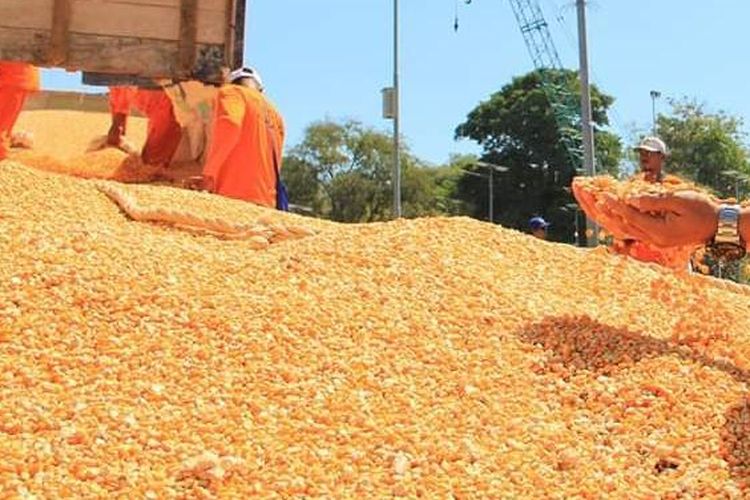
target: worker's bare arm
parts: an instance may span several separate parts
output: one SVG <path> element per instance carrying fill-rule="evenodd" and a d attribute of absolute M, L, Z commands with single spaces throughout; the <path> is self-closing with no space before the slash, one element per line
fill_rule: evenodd
<path fill-rule="evenodd" d="M 617 218 L 621 231 L 635 235 L 642 240 L 663 247 L 668 247 L 706 244 L 713 239 L 717 227 L 719 204 L 705 194 L 689 191 L 685 191 L 666 195 L 649 195 L 634 197 L 627 200 L 620 200 L 613 197 L 605 199 L 603 210 L 610 218 Z M 743 225 L 746 232 L 750 232 L 747 216 L 741 218 L 741 235 Z"/>

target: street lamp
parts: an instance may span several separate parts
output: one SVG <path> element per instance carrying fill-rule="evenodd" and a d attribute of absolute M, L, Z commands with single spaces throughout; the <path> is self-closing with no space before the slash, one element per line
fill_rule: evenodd
<path fill-rule="evenodd" d="M 402 214 L 401 193 L 400 139 L 400 130 L 399 75 L 399 42 L 398 29 L 399 25 L 398 16 L 399 11 L 398 0 L 393 0 L 393 85 L 382 89 L 383 114 L 383 118 L 389 119 L 393 119 L 393 130 L 394 164 L 392 174 L 393 198 L 393 213 L 395 218 L 400 218 Z"/>
<path fill-rule="evenodd" d="M 489 173 L 489 186 L 488 190 L 489 198 L 489 221 L 494 224 L 494 178 L 493 176 L 494 172 L 503 173 L 507 172 L 509 170 L 508 167 L 501 166 L 485 162 L 480 161 L 475 164 L 480 167 L 488 169 Z"/>
<path fill-rule="evenodd" d="M 654 90 L 650 90 L 650 94 L 652 101 L 652 135 L 657 136 L 656 117 L 656 100 L 661 96 L 661 92 Z"/>
<path fill-rule="evenodd" d="M 734 186 L 730 185 L 727 186 L 728 190 L 734 187 L 735 200 L 740 200 L 740 185 L 747 183 L 748 177 L 740 171 L 734 170 L 723 171 L 721 175 L 722 175 L 728 178 L 730 182 L 734 182 Z"/>
<path fill-rule="evenodd" d="M 479 167 L 488 169 L 489 174 L 480 174 L 472 171 L 464 170 L 464 173 L 478 177 L 488 179 L 488 210 L 489 214 L 488 219 L 490 223 L 494 223 L 494 172 L 503 173 L 507 172 L 510 168 L 503 166 L 497 165 L 481 161 L 479 161 L 474 164 Z"/>
<path fill-rule="evenodd" d="M 394 171 L 393 175 L 394 179 L 394 216 L 399 219 L 402 215 L 401 196 L 401 177 L 399 137 L 400 131 L 400 109 L 399 68 L 399 47 L 398 24 L 398 15 L 399 11 L 398 4 L 398 0 L 394 0 L 393 6 L 394 10 L 393 15 L 394 58 L 393 81 L 394 117 L 393 119 L 394 131 Z"/>

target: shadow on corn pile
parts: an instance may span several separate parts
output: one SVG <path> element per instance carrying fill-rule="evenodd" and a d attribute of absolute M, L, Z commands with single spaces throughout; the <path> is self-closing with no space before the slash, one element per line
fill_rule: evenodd
<path fill-rule="evenodd" d="M 604 324 L 585 316 L 551 317 L 530 325 L 520 335 L 522 340 L 542 347 L 551 354 L 548 363 L 561 365 L 570 373 L 580 370 L 587 370 L 596 375 L 610 376 L 643 360 L 670 355 L 724 372 L 742 384 L 750 383 L 750 372 L 724 360 L 719 360 L 696 352 L 687 345 L 679 342 L 655 338 L 644 334 Z M 750 395 L 725 412 L 725 423 L 721 432 L 721 456 L 727 463 L 733 479 L 742 488 L 750 487 Z"/>
<path fill-rule="evenodd" d="M 712 358 L 696 352 L 687 344 L 655 338 L 644 334 L 600 323 L 586 316 L 552 317 L 531 325 L 524 330 L 521 336 L 526 342 L 540 345 L 555 354 L 551 362 L 559 362 L 571 370 L 585 369 L 600 375 L 610 375 L 621 369 L 643 360 L 668 355 L 673 355 L 725 372 L 741 383 L 750 382 L 750 371 L 740 368 L 729 362 Z"/>
<path fill-rule="evenodd" d="M 750 398 L 745 397 L 742 402 L 730 408 L 726 415 L 726 422 L 722 434 L 722 446 L 723 458 L 727 461 L 734 479 L 742 489 L 750 487 Z"/>

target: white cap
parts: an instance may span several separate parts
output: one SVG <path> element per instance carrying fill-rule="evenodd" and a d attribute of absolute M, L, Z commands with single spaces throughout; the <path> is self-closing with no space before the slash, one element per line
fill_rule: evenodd
<path fill-rule="evenodd" d="M 649 136 L 642 139 L 639 145 L 633 149 L 638 150 L 643 150 L 660 153 L 667 157 L 668 153 L 666 145 L 662 140 L 657 137 Z"/>
<path fill-rule="evenodd" d="M 254 68 L 250 67 L 243 67 L 233 70 L 229 75 L 229 81 L 232 82 L 242 78 L 249 78 L 255 81 L 258 87 L 262 92 L 263 86 L 262 80 L 258 72 Z"/>

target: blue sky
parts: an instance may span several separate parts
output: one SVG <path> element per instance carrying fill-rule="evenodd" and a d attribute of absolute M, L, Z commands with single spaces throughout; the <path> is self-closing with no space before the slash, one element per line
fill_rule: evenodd
<path fill-rule="evenodd" d="M 714 3 L 678 0 L 592 0 L 588 10 L 591 80 L 617 99 L 610 115 L 614 129 L 628 141 L 633 129 L 651 127 L 651 88 L 661 91 L 664 97 L 693 97 L 707 104 L 710 111 L 723 110 L 743 118 L 750 116 L 750 99 L 746 85 L 750 71 L 746 66 L 750 4 L 747 0 L 718 0 Z M 268 93 L 284 115 L 288 131 L 287 147 L 300 142 L 306 126 L 319 119 L 354 119 L 388 132 L 392 123 L 381 118 L 381 89 L 392 83 L 392 0 L 250 0 L 246 41 L 246 62 L 257 67 L 264 79 Z M 447 161 L 451 153 L 479 152 L 472 142 L 454 141 L 453 131 L 472 108 L 514 77 L 533 68 L 508 0 L 472 0 L 470 6 L 459 0 L 459 31 L 452 30 L 456 0 L 400 0 L 402 133 L 411 150 L 420 158 L 437 165 Z M 573 0 L 539 0 L 564 66 L 578 68 L 575 7 Z M 42 81 L 46 88 L 81 89 L 79 75 L 45 70 Z M 662 97 L 656 109 L 668 109 Z"/>

